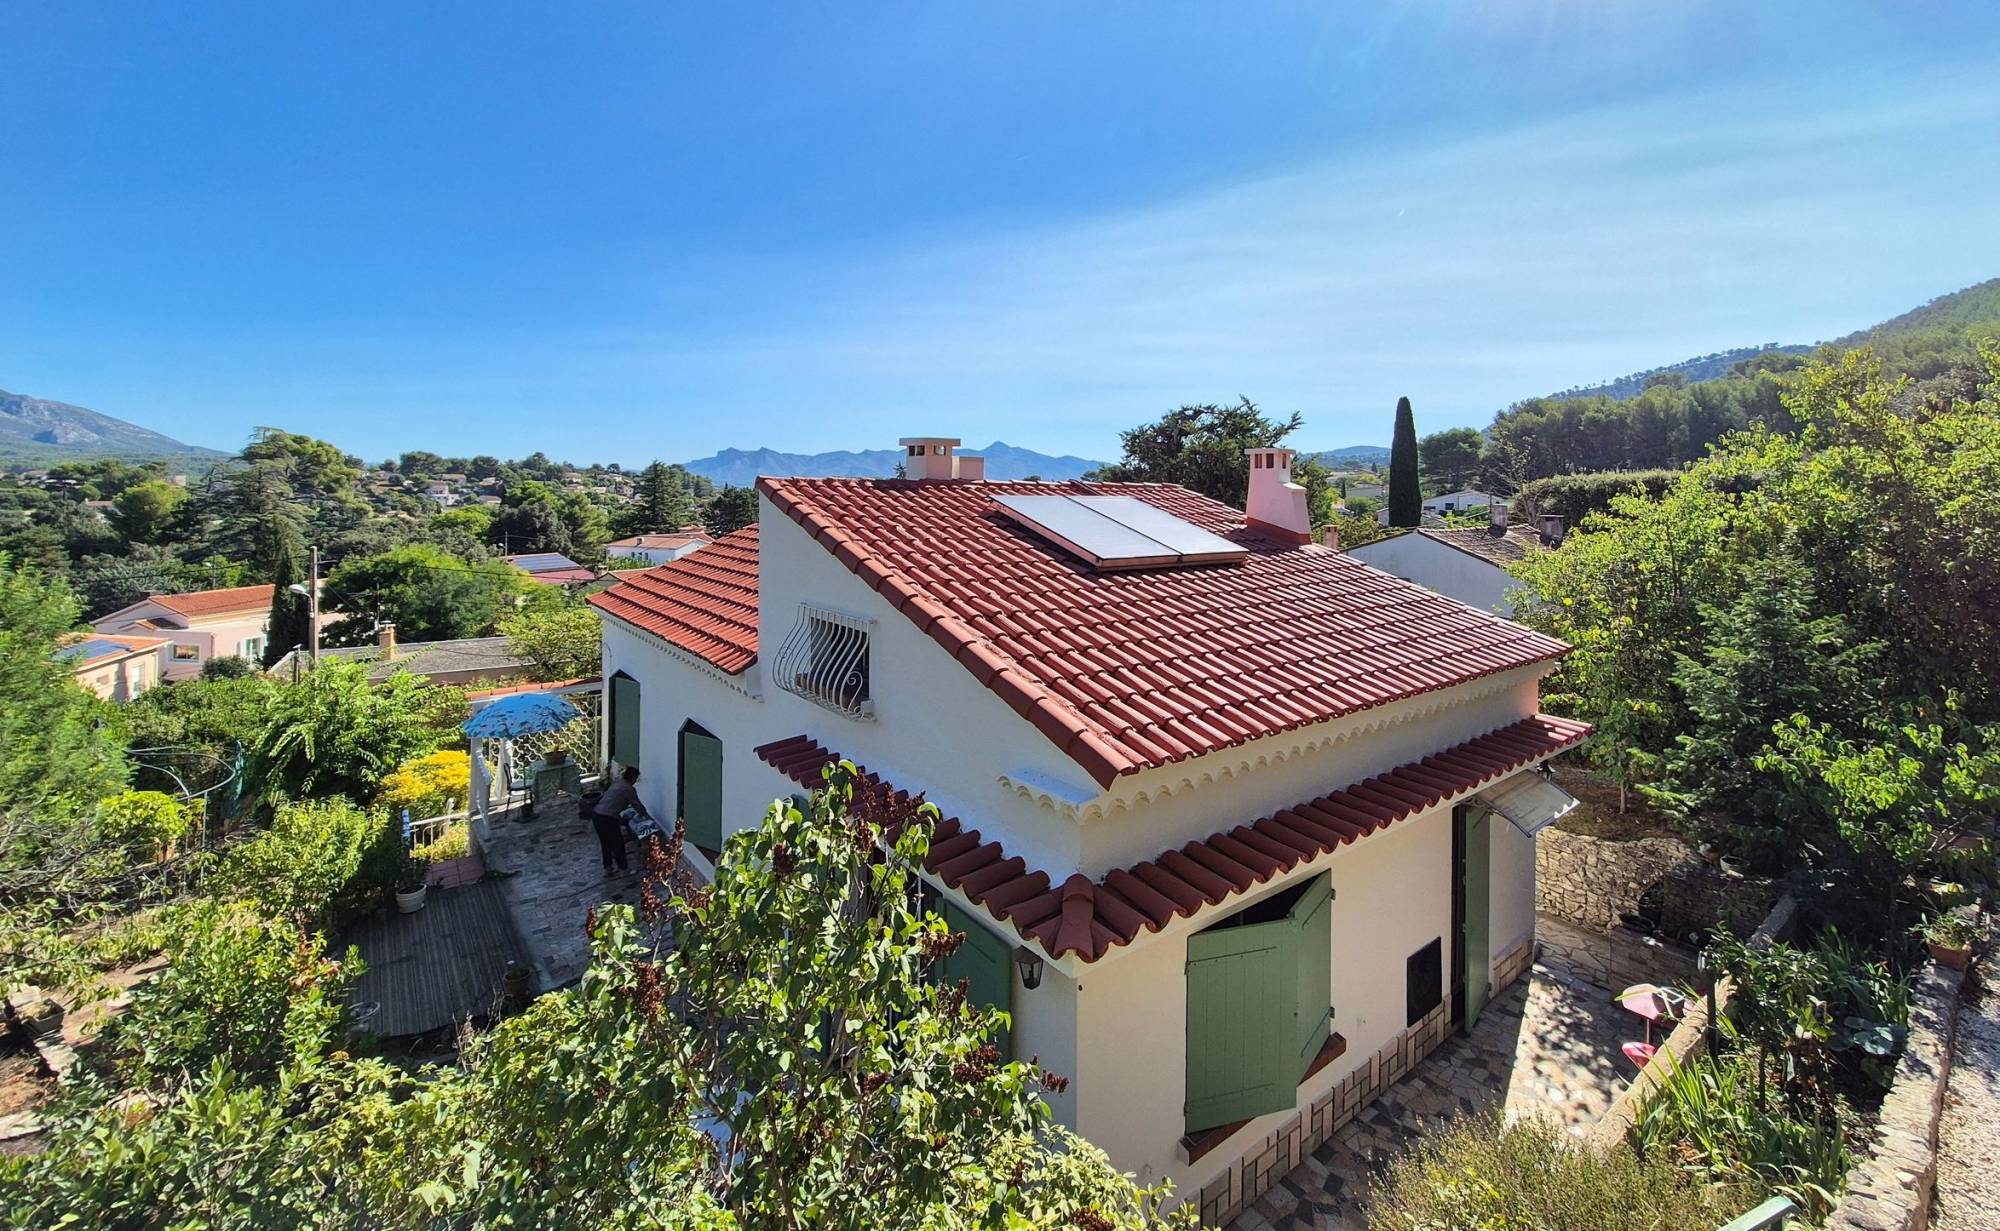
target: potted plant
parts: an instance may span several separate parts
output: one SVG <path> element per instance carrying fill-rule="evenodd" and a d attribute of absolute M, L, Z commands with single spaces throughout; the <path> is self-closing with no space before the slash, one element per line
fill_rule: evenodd
<path fill-rule="evenodd" d="M 1935 917 L 1922 926 L 1922 934 L 1929 950 L 1935 960 L 1948 968 L 1961 971 L 1967 968 L 1971 948 L 1980 933 L 1974 921 L 1960 914 L 1946 913 Z"/>
<path fill-rule="evenodd" d="M 567 751 L 560 747 L 552 747 L 543 754 L 544 763 L 552 766 L 561 765 L 567 761 Z"/>
<path fill-rule="evenodd" d="M 21 1024 L 32 1037 L 47 1038 L 59 1035 L 66 1016 L 65 1006 L 52 998 L 44 996 L 26 1005 L 20 1012 Z"/>
<path fill-rule="evenodd" d="M 406 856 L 403 867 L 396 885 L 396 903 L 398 911 L 405 914 L 415 913 L 424 907 L 427 898 L 429 865 L 424 861 L 413 856 Z"/>

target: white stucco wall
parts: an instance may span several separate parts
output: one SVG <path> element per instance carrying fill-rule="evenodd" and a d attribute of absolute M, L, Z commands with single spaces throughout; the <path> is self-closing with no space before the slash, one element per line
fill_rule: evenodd
<path fill-rule="evenodd" d="M 1179 1141 L 1184 1131 L 1186 998 L 1184 971 L 1188 925 L 1165 931 L 1083 969 L 1078 996 L 1078 1130 L 1109 1153 L 1117 1167 L 1139 1171 L 1142 1180 L 1172 1179 L 1181 1195 L 1191 1195 L 1235 1159 L 1231 1145 L 1253 1143 L 1283 1122 L 1289 1113 L 1273 1113 L 1239 1130 L 1233 1139 L 1192 1165 L 1179 1160 Z M 1346 1054 L 1299 1087 L 1299 1106 L 1311 1101 L 1402 1031 L 1406 1025 L 1406 962 L 1411 955 L 1434 939 L 1445 938 L 1446 982 L 1450 976 L 1451 809 L 1439 807 L 1300 868 L 1255 896 L 1231 902 L 1225 914 L 1313 875 L 1330 872 L 1335 893 L 1331 916 L 1334 1029 L 1347 1040 Z"/>
<path fill-rule="evenodd" d="M 1417 583 L 1480 609 L 1511 616 L 1513 608 L 1507 596 L 1520 584 L 1502 568 L 1416 532 L 1408 532 L 1349 549 L 1347 554 L 1377 569 Z"/>

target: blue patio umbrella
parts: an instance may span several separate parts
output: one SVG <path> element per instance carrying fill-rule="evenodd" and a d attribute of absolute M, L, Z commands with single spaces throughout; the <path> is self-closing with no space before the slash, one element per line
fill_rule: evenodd
<path fill-rule="evenodd" d="M 465 731 L 472 737 L 511 739 L 526 735 L 558 731 L 582 716 L 580 710 L 564 697 L 546 693 L 522 693 L 496 700 L 472 716 L 465 725 Z"/>

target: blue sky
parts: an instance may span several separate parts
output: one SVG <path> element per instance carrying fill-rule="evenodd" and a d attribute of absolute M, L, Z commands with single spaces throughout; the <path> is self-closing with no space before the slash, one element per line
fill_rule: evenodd
<path fill-rule="evenodd" d="M 259 423 L 315 432 L 371 459 L 409 448 L 634 462 L 760 445 L 800 451 L 887 446 L 900 434 L 945 433 L 1102 457 L 1116 454 L 1116 432 L 1183 402 L 1252 397 L 1273 412 L 1303 412 L 1308 447 L 1385 442 L 1394 398 L 1411 395 L 1423 430 L 1483 424 L 1507 401 L 1736 345 L 1829 338 L 2000 272 L 2000 5 L 1614 0 L 1380 0 L 1372 4 L 443 5 L 60 5 L 0 0 L 0 387 L 86 405 L 203 444 L 234 448 Z"/>

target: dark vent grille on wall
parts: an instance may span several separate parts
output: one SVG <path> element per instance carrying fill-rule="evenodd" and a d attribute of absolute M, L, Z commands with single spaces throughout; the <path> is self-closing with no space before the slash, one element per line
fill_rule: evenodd
<path fill-rule="evenodd" d="M 1440 939 L 1429 943 L 1407 959 L 1407 1025 L 1413 1026 L 1442 1002 L 1442 948 Z"/>

